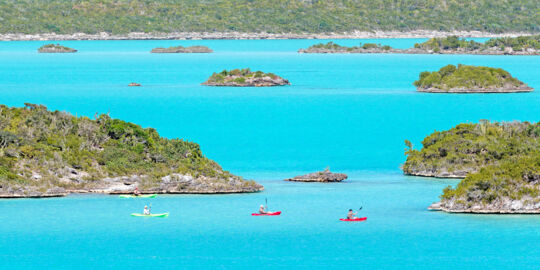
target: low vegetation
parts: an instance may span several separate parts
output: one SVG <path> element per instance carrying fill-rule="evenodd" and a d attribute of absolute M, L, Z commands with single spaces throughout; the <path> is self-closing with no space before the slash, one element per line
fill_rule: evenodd
<path fill-rule="evenodd" d="M 11 108 L 0 104 L 0 190 L 33 186 L 45 189 L 53 187 L 80 188 L 91 186 L 93 181 L 98 181 L 105 178 L 135 175 L 146 175 L 145 186 L 151 186 L 165 176 L 175 174 L 190 175 L 194 177 L 202 176 L 215 179 L 226 179 L 233 178 L 243 181 L 239 178 L 221 169 L 219 165 L 203 155 L 198 144 L 180 139 L 169 139 L 161 137 L 154 128 L 143 128 L 138 125 L 109 117 L 107 114 L 97 115 L 92 119 L 85 117 L 77 117 L 61 111 L 50 111 L 42 105 L 27 104 L 22 108 Z M 77 174 L 73 182 L 68 178 Z M 252 183 L 244 181 L 247 186 Z"/>
<path fill-rule="evenodd" d="M 198 46 L 191 46 L 187 47 L 179 46 L 173 46 L 166 48 L 161 47 L 155 48 L 151 50 L 151 53 L 210 53 L 214 51 L 209 48 L 205 46 L 204 46 L 196 45 Z"/>
<path fill-rule="evenodd" d="M 317 33 L 393 30 L 401 31 L 420 30 L 450 31 L 457 30 L 474 30 L 497 33 L 506 32 L 524 32 L 535 33 L 540 31 L 540 21 L 538 0 L 507 1 L 503 0 L 449 1 L 421 0 L 360 0 L 356 1 L 342 0 L 281 0 L 265 1 L 243 0 L 186 0 L 180 1 L 112 0 L 5 0 L 0 2 L 0 33 L 55 33 L 66 34 L 82 32 L 87 33 L 95 33 L 106 32 L 116 34 L 135 32 L 230 32 Z"/>
<path fill-rule="evenodd" d="M 224 70 L 219 73 L 213 73 L 203 85 L 216 86 L 271 86 L 286 85 L 290 84 L 288 80 L 284 79 L 283 78 L 272 73 L 265 73 L 261 71 L 257 71 L 253 72 L 248 68 L 243 69 L 236 69 L 228 71 Z"/>
<path fill-rule="evenodd" d="M 514 52 L 524 52 L 532 50 L 535 51 L 540 49 L 540 35 L 535 35 L 533 36 L 523 36 L 511 38 L 512 37 L 496 38 L 492 38 L 484 43 L 477 42 L 473 40 L 468 40 L 460 38 L 456 36 L 451 36 L 443 38 L 432 38 L 425 42 L 421 43 L 415 43 L 414 48 L 432 51 L 436 53 L 448 51 L 457 51 L 468 52 L 483 51 L 487 53 L 491 51 L 495 52 L 499 51 Z M 513 49 L 510 51 L 507 49 Z"/>
<path fill-rule="evenodd" d="M 426 137 L 422 142 L 422 150 L 417 150 L 407 141 L 408 150 L 406 151 L 407 159 L 403 167 L 405 174 L 439 176 L 447 172 L 452 173 L 460 177 L 465 177 L 468 172 L 478 172 L 480 168 L 490 165 L 499 165 L 501 162 L 523 157 L 540 155 L 540 124 L 524 122 L 491 122 L 484 120 L 477 124 L 471 123 L 460 124 L 449 130 L 441 132 L 437 131 Z"/>
<path fill-rule="evenodd" d="M 521 201 L 526 201 L 530 204 L 537 204 L 540 200 L 540 155 L 536 154 L 532 156 L 525 156 L 517 158 L 512 157 L 498 165 L 492 165 L 481 168 L 478 172 L 467 175 L 466 178 L 459 183 L 456 188 L 449 187 L 445 188 L 441 197 L 443 203 L 452 201 L 454 208 L 471 208 L 474 204 L 487 205 L 497 203 L 498 200 Z"/>
<path fill-rule="evenodd" d="M 313 45 L 303 51 L 309 52 L 314 51 L 343 52 L 360 52 L 366 50 L 374 49 L 379 50 L 389 50 L 393 48 L 389 47 L 391 46 L 372 43 L 363 43 L 365 44 L 360 43 L 359 46 L 353 46 L 349 47 L 340 45 L 333 42 L 329 42 L 325 44 L 324 43 L 320 43 Z"/>
<path fill-rule="evenodd" d="M 422 150 L 414 150 L 411 142 L 405 141 L 408 148 L 406 151 L 407 159 L 403 167 L 404 174 L 441 177 L 465 177 L 455 188 L 449 187 L 445 188 L 441 197 L 441 202 L 432 205 L 432 208 L 452 212 L 511 213 L 540 213 L 540 123 L 518 122 L 491 122 L 484 120 L 477 124 L 468 123 L 459 125 L 449 130 L 441 132 L 436 131 L 422 141 Z"/>
<path fill-rule="evenodd" d="M 59 44 L 47 44 L 38 48 L 38 52 L 47 53 L 73 53 L 78 51 L 75 49 L 63 46 Z"/>
<path fill-rule="evenodd" d="M 431 72 L 427 71 L 420 73 L 419 79 L 413 83 L 419 90 L 432 91 L 476 91 L 481 92 L 486 91 L 490 92 L 519 90 L 528 91 L 533 90 L 519 80 L 511 76 L 510 73 L 500 68 L 496 68 L 480 66 L 460 65 L 456 66 L 450 65 L 443 67 L 438 71 Z"/>

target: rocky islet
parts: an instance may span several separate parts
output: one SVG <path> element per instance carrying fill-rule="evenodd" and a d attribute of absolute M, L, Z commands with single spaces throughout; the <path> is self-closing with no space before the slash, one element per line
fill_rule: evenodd
<path fill-rule="evenodd" d="M 37 49 L 39 53 L 73 53 L 77 52 L 77 50 L 72 48 L 66 47 L 59 44 L 46 44 Z"/>
<path fill-rule="evenodd" d="M 209 77 L 207 81 L 203 82 L 202 85 L 211 86 L 222 86 L 245 87 L 260 87 L 279 86 L 290 85 L 289 81 L 283 78 L 272 73 L 265 73 L 261 71 L 257 71 L 253 72 L 248 68 L 244 69 L 224 70 L 219 73 L 214 73 Z"/>
<path fill-rule="evenodd" d="M 329 170 L 330 169 L 324 169 L 326 170 L 322 171 L 310 173 L 303 175 L 296 176 L 292 178 L 285 179 L 285 181 L 298 182 L 340 182 L 348 178 L 349 177 L 345 174 L 341 173 L 334 173 Z"/>
<path fill-rule="evenodd" d="M 155 48 L 151 50 L 151 53 L 211 53 L 214 51 L 213 50 L 205 46 L 197 45 L 195 46 L 184 47 L 182 46 L 178 46 L 166 47 L 168 48 L 161 47 Z"/>

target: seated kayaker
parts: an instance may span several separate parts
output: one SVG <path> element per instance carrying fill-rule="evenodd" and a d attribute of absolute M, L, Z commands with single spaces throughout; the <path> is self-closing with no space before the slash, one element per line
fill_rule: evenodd
<path fill-rule="evenodd" d="M 141 194 L 139 190 L 138 191 L 138 187 L 137 186 L 134 190 L 133 194 L 135 195 L 133 196 L 139 196 Z"/>
<path fill-rule="evenodd" d="M 261 214 L 267 214 L 267 212 L 264 206 L 262 205 L 260 205 L 259 212 Z"/>
<path fill-rule="evenodd" d="M 357 211 L 356 213 L 352 211 L 354 210 L 350 209 L 349 210 L 349 211 L 347 215 L 347 219 L 353 219 L 356 217 Z"/>
<path fill-rule="evenodd" d="M 143 212 L 144 215 L 150 215 L 150 208 L 147 206 L 145 206 Z"/>

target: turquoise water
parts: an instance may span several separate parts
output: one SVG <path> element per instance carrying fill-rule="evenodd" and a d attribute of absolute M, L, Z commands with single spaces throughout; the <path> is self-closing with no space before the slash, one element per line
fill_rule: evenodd
<path fill-rule="evenodd" d="M 206 196 L 164 196 L 151 200 L 122 200 L 112 196 L 87 195 L 45 200 L 0 200 L 0 269 L 35 269 L 210 268 L 267 268 L 466 269 L 534 269 L 540 260 L 537 249 L 540 242 L 540 216 L 510 216 L 456 215 L 426 211 L 426 207 L 437 198 L 444 187 L 458 181 L 401 176 L 399 167 L 404 161 L 404 139 L 410 139 L 418 148 L 423 137 L 435 130 L 447 129 L 461 122 L 476 122 L 481 119 L 537 121 L 540 114 L 540 92 L 517 94 L 461 95 L 416 93 L 412 83 L 421 71 L 437 69 L 449 63 L 484 65 L 504 68 L 533 87 L 540 88 L 540 58 L 531 56 L 397 55 L 321 55 L 296 54 L 296 50 L 318 42 L 314 40 L 278 40 L 206 41 L 68 41 L 60 43 L 80 50 L 77 54 L 38 54 L 35 49 L 46 42 L 0 42 L 0 104 L 22 106 L 24 102 L 44 104 L 50 108 L 92 117 L 97 112 L 155 128 L 166 137 L 179 137 L 200 143 L 204 153 L 232 172 L 261 182 L 267 190 L 256 194 Z M 276 88 L 212 88 L 198 85 L 215 71 L 244 67 L 275 73 L 290 80 L 291 86 Z M 283 183 L 283 178 L 327 167 L 350 175 L 346 182 L 334 184 Z M 149 54 L 152 47 L 191 44 L 209 45 L 215 54 Z M 342 40 L 339 44 L 354 45 L 363 42 L 378 42 L 406 49 L 422 39 L 393 39 L 389 40 Z M 170 217 L 163 219 L 141 219 L 128 216 L 152 201 L 154 212 L 170 211 Z M 338 221 L 348 208 L 360 208 L 369 221 L 351 224 Z M 266 197 L 271 209 L 284 211 L 280 217 L 250 217 Z M 144 85 L 139 88 L 126 87 L 132 80 Z"/>

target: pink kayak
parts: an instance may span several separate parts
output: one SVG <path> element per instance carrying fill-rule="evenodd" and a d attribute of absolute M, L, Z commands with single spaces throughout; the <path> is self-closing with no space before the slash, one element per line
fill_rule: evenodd
<path fill-rule="evenodd" d="M 340 221 L 354 222 L 357 221 L 363 221 L 367 220 L 367 217 L 360 217 L 362 218 L 347 219 L 340 219 Z"/>
<path fill-rule="evenodd" d="M 281 211 L 276 211 L 278 212 L 269 212 L 265 214 L 256 213 L 252 213 L 252 216 L 273 216 L 280 215 L 281 213 Z"/>

